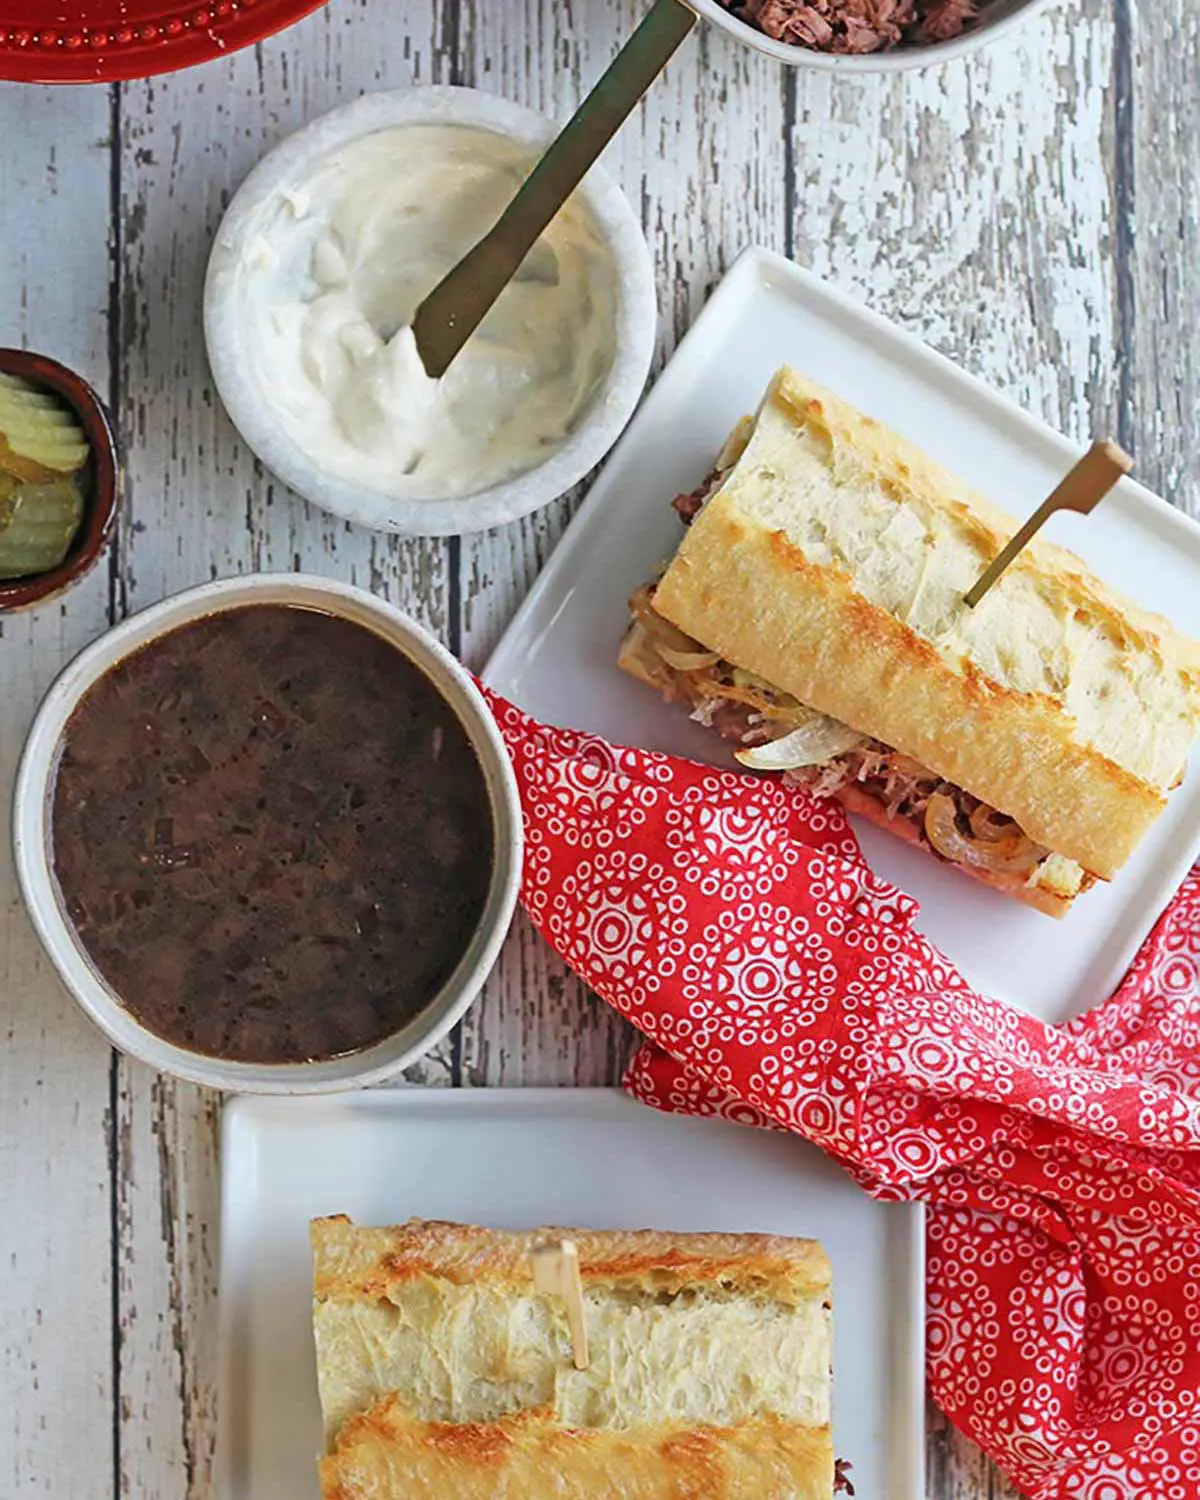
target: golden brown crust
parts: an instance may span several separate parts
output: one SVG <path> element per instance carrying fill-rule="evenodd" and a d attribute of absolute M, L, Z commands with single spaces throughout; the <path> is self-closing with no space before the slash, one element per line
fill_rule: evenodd
<path fill-rule="evenodd" d="M 333 1451 L 320 1466 L 323 1500 L 513 1500 L 601 1500 L 829 1500 L 834 1476 L 830 1428 L 807 1428 L 766 1416 L 729 1428 L 562 1429 L 532 1410 L 488 1423 L 425 1423 L 413 1420 L 393 1395 L 344 1424 Z"/>
<path fill-rule="evenodd" d="M 655 608 L 670 622 L 735 665 L 755 673 L 796 698 L 907 754 L 1015 820 L 1031 838 L 1107 879 L 1118 870 L 1166 804 L 1161 789 L 1077 737 L 1075 719 L 1051 693 L 1009 687 L 961 653 L 956 656 L 859 592 L 850 570 L 810 559 L 804 548 L 769 517 L 787 509 L 787 475 L 762 479 L 764 456 L 753 440 L 741 462 L 696 519 L 655 591 Z M 821 416 L 813 431 L 830 432 L 829 474 L 805 482 L 837 491 L 846 450 L 852 448 L 859 485 L 864 464 L 876 491 L 912 494 L 953 520 L 958 551 L 968 537 L 986 559 L 1012 527 L 1006 516 L 938 469 L 904 441 L 827 394 L 785 371 L 764 404 L 809 421 L 815 403 Z M 1087 611 L 1087 629 L 1137 650 L 1148 682 L 1161 660 L 1163 686 L 1155 688 L 1172 735 L 1189 745 L 1200 709 L 1200 648 L 1157 617 L 1113 595 L 1064 549 L 1040 545 L 1021 561 L 1022 572 L 1055 593 L 1056 607 Z M 1119 660 L 1100 685 L 1121 684 Z M 776 486 L 770 506 L 761 500 L 762 487 Z M 1161 783 L 1168 787 L 1183 750 Z"/>
<path fill-rule="evenodd" d="M 787 1302 L 828 1294 L 831 1285 L 829 1259 L 816 1241 L 761 1235 L 671 1234 L 654 1231 L 603 1231 L 547 1228 L 522 1232 L 507 1232 L 444 1222 L 415 1220 L 400 1226 L 373 1228 L 355 1226 L 344 1215 L 314 1220 L 310 1229 L 314 1258 L 314 1294 L 317 1300 L 386 1298 L 392 1288 L 423 1275 L 459 1283 L 480 1282 L 526 1289 L 533 1283 L 528 1251 L 546 1237 L 570 1236 L 578 1247 L 581 1277 L 585 1285 L 607 1285 L 669 1294 L 693 1286 L 721 1285 Z"/>
<path fill-rule="evenodd" d="M 1018 694 L 991 683 L 978 671 L 956 672 L 927 643 L 887 613 L 857 596 L 847 577 L 808 564 L 777 535 L 747 528 L 719 495 L 696 523 L 656 593 L 655 604 L 666 618 L 732 663 L 756 673 L 808 705 L 896 748 L 1015 820 L 1031 838 L 1105 878 L 1114 875 L 1161 812 L 1165 798 L 1108 759 L 1064 736 L 1058 711 L 1044 697 Z M 743 608 L 746 598 L 757 599 L 752 613 Z"/>
<path fill-rule="evenodd" d="M 384 1229 L 359 1228 L 341 1216 L 313 1221 L 315 1325 L 320 1390 L 329 1446 L 320 1473 L 325 1500 L 534 1500 L 543 1495 L 560 1500 L 731 1500 L 735 1497 L 828 1500 L 834 1469 L 829 1423 L 830 1273 L 824 1251 L 811 1241 L 752 1235 L 556 1230 L 513 1233 L 424 1220 Z M 587 1371 L 574 1370 L 559 1300 L 534 1290 L 527 1252 L 543 1235 L 569 1235 L 578 1246 L 592 1359 Z"/>
<path fill-rule="evenodd" d="M 1017 529 L 1019 523 L 1009 512 L 934 461 L 917 446 L 794 369 L 786 367 L 777 373 L 771 394 L 801 424 L 813 415 L 837 437 L 858 447 L 884 484 L 905 496 L 917 494 L 930 505 L 951 514 L 989 561 L 999 553 Z M 1181 634 L 1169 620 L 1124 596 L 1096 576 L 1076 553 L 1036 536 L 1008 569 L 1041 576 L 1075 605 L 1094 608 L 1105 617 L 1108 627 L 1129 644 L 1150 639 L 1178 663 L 1200 670 L 1200 642 Z M 744 452 L 748 439 L 743 435 L 740 451 Z"/>

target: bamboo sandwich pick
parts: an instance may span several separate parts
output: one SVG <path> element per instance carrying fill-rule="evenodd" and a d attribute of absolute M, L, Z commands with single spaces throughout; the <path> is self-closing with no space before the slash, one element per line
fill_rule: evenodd
<path fill-rule="evenodd" d="M 1036 511 L 1020 528 L 964 597 L 966 605 L 973 609 L 1052 514 L 1061 510 L 1070 510 L 1080 514 L 1089 514 L 1099 502 L 1133 466 L 1133 459 L 1112 440 L 1100 440 L 1095 442 Z"/>
<path fill-rule="evenodd" d="M 535 1289 L 542 1293 L 561 1297 L 564 1302 L 572 1342 L 573 1360 L 576 1369 L 587 1369 L 590 1362 L 577 1246 L 569 1239 L 546 1241 L 530 1251 Z"/>

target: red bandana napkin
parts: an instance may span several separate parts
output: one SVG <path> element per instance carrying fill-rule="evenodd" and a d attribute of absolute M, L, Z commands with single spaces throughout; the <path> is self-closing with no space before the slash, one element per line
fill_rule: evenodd
<path fill-rule="evenodd" d="M 522 901 L 541 934 L 569 966 L 648 1038 L 625 1081 L 637 1098 L 661 1108 L 795 1130 L 824 1147 L 873 1195 L 928 1203 L 928 1382 L 938 1405 L 1035 1500 L 1196 1500 L 1200 1493 L 1200 873 L 1194 872 L 1168 908 L 1115 996 L 1070 1025 L 1056 1029 L 978 994 L 913 927 L 917 904 L 868 870 L 841 810 L 774 779 L 718 770 L 542 726 L 490 694 L 520 785 L 528 839 Z"/>

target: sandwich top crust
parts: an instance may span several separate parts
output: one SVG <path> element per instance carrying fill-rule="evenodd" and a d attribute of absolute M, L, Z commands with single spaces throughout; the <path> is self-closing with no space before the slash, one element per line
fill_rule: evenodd
<path fill-rule="evenodd" d="M 828 1434 L 766 1416 L 729 1430 L 697 1428 L 688 1431 L 564 1429 L 534 1412 L 489 1423 L 443 1424 L 414 1421 L 394 1397 L 387 1397 L 368 1412 L 348 1422 L 334 1451 L 319 1466 L 325 1500 L 542 1500 L 762 1500 L 830 1500 L 833 1483 Z"/>
<path fill-rule="evenodd" d="M 577 1245 L 582 1282 L 670 1295 L 688 1288 L 718 1285 L 788 1303 L 830 1293 L 830 1270 L 827 1256 L 817 1241 L 765 1235 L 706 1233 L 669 1234 L 657 1231 L 583 1230 L 545 1228 L 517 1233 L 442 1221 L 418 1220 L 392 1227 L 355 1226 L 345 1215 L 313 1220 L 311 1234 L 314 1259 L 314 1295 L 318 1301 L 400 1296 L 405 1285 L 422 1276 L 459 1284 L 489 1284 L 503 1289 L 531 1291 L 533 1283 L 529 1251 L 550 1236 L 569 1236 Z"/>
<path fill-rule="evenodd" d="M 1180 778 L 1200 723 L 1200 644 L 1106 587 L 1069 551 L 1035 540 L 972 612 L 961 598 L 1016 528 L 1015 521 L 893 432 L 788 368 L 774 378 L 738 458 L 692 525 L 654 594 L 655 611 L 702 644 L 816 709 L 888 744 L 1016 820 L 1029 837 L 1106 879 L 1120 867 L 1165 804 L 1164 795 Z"/>
<path fill-rule="evenodd" d="M 827 1258 L 815 1242 L 768 1237 L 548 1230 L 520 1234 L 420 1221 L 388 1229 L 359 1229 L 342 1217 L 313 1221 L 314 1324 L 328 1455 L 321 1469 L 325 1495 L 343 1500 L 426 1495 L 674 1496 L 671 1483 L 695 1469 L 713 1480 L 705 1495 L 763 1494 L 791 1500 L 830 1495 L 832 1483 L 830 1274 Z M 579 1252 L 591 1364 L 575 1370 L 562 1302 L 535 1290 L 527 1252 L 547 1236 L 570 1236 Z"/>

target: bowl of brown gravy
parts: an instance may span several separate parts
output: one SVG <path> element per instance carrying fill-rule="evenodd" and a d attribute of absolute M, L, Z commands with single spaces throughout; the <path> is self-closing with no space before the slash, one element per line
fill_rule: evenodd
<path fill-rule="evenodd" d="M 53 685 L 31 729 L 19 771 L 14 808 L 14 848 L 23 894 L 38 935 L 65 984 L 113 1044 L 165 1071 L 205 1085 L 246 1092 L 313 1092 L 366 1085 L 394 1075 L 440 1041 L 468 1008 L 495 960 L 514 911 L 522 861 L 519 798 L 506 750 L 487 707 L 467 673 L 427 632 L 389 605 L 360 590 L 314 577 L 266 573 L 204 585 L 131 617 L 84 651 Z"/>

